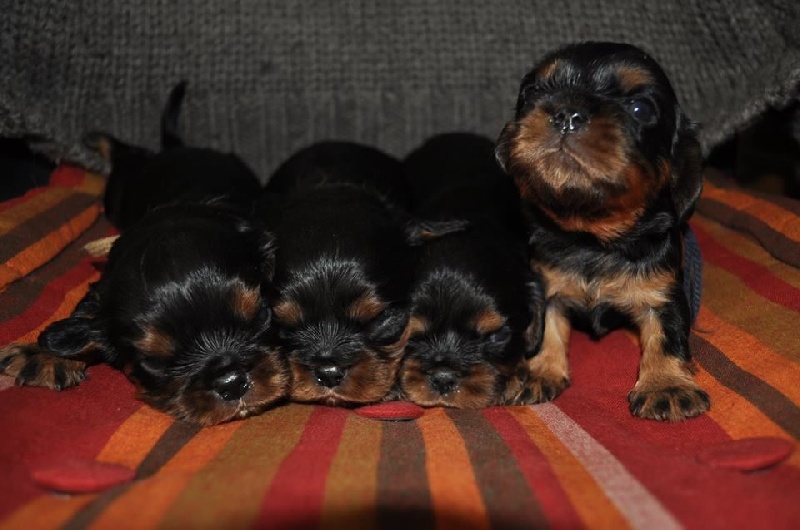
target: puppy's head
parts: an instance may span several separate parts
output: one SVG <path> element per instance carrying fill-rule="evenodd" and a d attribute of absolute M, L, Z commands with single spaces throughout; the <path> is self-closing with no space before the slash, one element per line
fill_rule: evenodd
<path fill-rule="evenodd" d="M 187 421 L 209 425 L 258 413 L 285 394 L 290 376 L 276 345 L 271 316 L 274 241 L 271 235 L 235 214 L 207 205 L 185 205 L 165 208 L 152 213 L 120 237 L 113 248 L 101 283 L 100 302 L 95 326 L 104 331 L 113 356 L 108 361 L 124 370 L 137 386 L 142 399 L 157 408 Z"/>
<path fill-rule="evenodd" d="M 372 282 L 363 265 L 357 261 L 324 256 L 305 267 L 291 272 L 291 278 L 281 290 L 281 299 L 273 309 L 292 375 L 291 398 L 300 401 L 344 405 L 380 401 L 393 387 L 397 369 L 407 338 L 408 312 L 381 295 L 379 287 Z"/>
<path fill-rule="evenodd" d="M 701 190 L 701 156 L 693 125 L 682 112 L 669 81 L 660 66 L 642 50 L 626 44 L 588 42 L 569 46 L 549 55 L 522 79 L 514 120 L 506 125 L 500 136 L 496 152 L 498 160 L 514 178 L 524 200 L 529 201 L 563 230 L 590 233 L 605 242 L 628 232 L 650 206 L 662 200 L 678 221 L 684 221 L 691 212 Z"/>
<path fill-rule="evenodd" d="M 531 322 L 531 310 L 541 313 L 540 308 L 502 307 L 475 280 L 453 271 L 440 271 L 431 275 L 418 285 L 413 294 L 413 307 L 408 342 L 397 382 L 399 391 L 404 398 L 424 406 L 445 406 L 461 408 L 477 408 L 501 404 L 519 391 L 519 386 L 526 377 L 524 361 L 527 353 L 533 354 L 538 348 L 541 330 L 539 322 Z M 538 305 L 543 301 L 537 296 Z"/>

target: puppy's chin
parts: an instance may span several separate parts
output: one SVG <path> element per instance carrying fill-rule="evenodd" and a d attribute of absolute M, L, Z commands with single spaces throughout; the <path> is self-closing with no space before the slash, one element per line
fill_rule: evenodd
<path fill-rule="evenodd" d="M 517 120 L 508 124 L 501 134 L 498 151 L 506 170 L 514 179 L 524 200 L 533 204 L 564 230 L 588 232 L 604 240 L 617 237 L 631 228 L 658 191 L 663 188 L 669 177 L 669 166 L 664 162 L 653 167 L 639 155 L 629 134 L 613 114 L 598 113 L 579 131 L 563 135 L 551 124 L 548 112 L 539 107 Z"/>
<path fill-rule="evenodd" d="M 506 378 L 494 367 L 487 363 L 481 363 L 470 366 L 469 371 L 459 382 L 458 386 L 446 394 L 442 394 L 433 389 L 429 382 L 429 374 L 424 371 L 420 362 L 413 359 L 406 359 L 403 363 L 398 379 L 401 392 L 404 399 L 425 407 L 443 406 L 464 409 L 476 409 L 501 404 L 503 400 L 502 396 Z"/>
<path fill-rule="evenodd" d="M 290 379 L 288 368 L 278 352 L 273 350 L 265 350 L 260 360 L 249 373 L 251 385 L 245 394 L 237 400 L 224 400 L 215 392 L 208 390 L 203 382 L 189 378 L 176 378 L 157 388 L 144 388 L 138 384 L 138 397 L 151 406 L 184 421 L 201 425 L 208 426 L 243 418 L 263 412 L 274 403 L 287 395 Z"/>
<path fill-rule="evenodd" d="M 290 396 L 294 401 L 321 403 L 329 405 L 344 406 L 378 402 L 382 400 L 394 386 L 401 355 L 384 356 L 371 351 L 366 351 L 360 361 L 350 367 L 345 377 L 340 385 L 330 388 L 318 384 L 311 370 L 308 366 L 290 358 L 289 363 L 292 376 L 292 382 Z"/>

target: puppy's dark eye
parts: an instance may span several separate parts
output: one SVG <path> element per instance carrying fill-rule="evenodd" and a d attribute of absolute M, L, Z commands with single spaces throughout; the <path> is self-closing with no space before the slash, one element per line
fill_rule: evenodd
<path fill-rule="evenodd" d="M 492 345 L 501 345 L 506 343 L 510 339 L 511 335 L 511 330 L 505 326 L 500 329 L 490 334 L 486 338 L 487 342 Z"/>
<path fill-rule="evenodd" d="M 642 98 L 635 98 L 627 102 L 627 110 L 637 121 L 645 125 L 650 125 L 656 122 L 657 116 L 657 112 L 653 103 L 646 99 Z"/>

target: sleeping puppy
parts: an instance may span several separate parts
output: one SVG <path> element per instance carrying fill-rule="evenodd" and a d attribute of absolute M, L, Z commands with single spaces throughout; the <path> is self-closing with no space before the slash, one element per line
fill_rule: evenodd
<path fill-rule="evenodd" d="M 426 239 L 463 227 L 463 222 L 423 223 L 414 220 L 396 205 L 408 196 L 402 185 L 400 161 L 369 147 L 347 142 L 323 142 L 299 151 L 278 168 L 266 187 L 267 193 L 257 208 L 257 214 L 282 243 L 276 254 L 275 286 L 280 298 L 274 308 L 274 314 L 292 375 L 291 398 L 296 401 L 325 403 L 332 405 L 351 405 L 381 401 L 392 388 L 409 333 L 408 292 L 411 275 L 411 255 L 413 247 Z"/>
<path fill-rule="evenodd" d="M 104 132 L 90 132 L 84 138 L 84 144 L 96 151 L 109 162 L 111 168 L 104 195 L 104 213 L 115 227 L 123 232 L 153 209 L 175 201 L 198 203 L 208 199 L 222 200 L 248 209 L 261 192 L 261 186 L 256 174 L 234 153 L 222 153 L 212 149 L 186 146 L 179 134 L 177 123 L 186 89 L 186 81 L 175 86 L 171 92 L 161 117 L 161 151 L 157 153 L 141 147 L 127 144 Z"/>
<path fill-rule="evenodd" d="M 270 284 L 274 269 L 275 237 L 246 215 L 249 208 L 230 200 L 240 190 L 221 186 L 202 186 L 211 175 L 192 181 L 193 163 L 177 164 L 168 149 L 162 157 L 170 159 L 161 165 L 161 154 L 150 155 L 143 168 L 126 168 L 124 160 L 111 156 L 114 175 L 133 175 L 142 183 L 164 182 L 164 189 L 178 189 L 171 184 L 193 182 L 191 193 L 160 204 L 150 200 L 154 195 L 123 192 L 116 204 L 130 206 L 121 225 L 125 228 L 111 250 L 101 276 L 68 318 L 49 325 L 39 336 L 37 345 L 12 345 L 0 351 L 0 366 L 6 374 L 15 376 L 19 384 L 61 389 L 81 383 L 87 363 L 104 362 L 124 372 L 134 383 L 140 398 L 155 408 L 188 422 L 209 425 L 258 413 L 285 395 L 290 377 L 272 328 L 270 305 L 275 298 Z M 150 175 L 150 168 L 171 167 L 173 172 Z M 221 191 L 222 197 L 208 198 Z M 140 211 L 141 218 L 129 214 Z"/>
<path fill-rule="evenodd" d="M 412 293 L 411 332 L 397 382 L 398 396 L 424 406 L 442 406 L 474 408 L 500 404 L 521 404 L 526 402 L 527 359 L 537 351 L 541 341 L 544 299 L 543 286 L 532 272 L 527 255 L 527 235 L 518 193 L 513 182 L 498 165 L 494 157 L 494 143 L 487 138 L 465 133 L 440 135 L 431 139 L 409 155 L 404 162 L 404 173 L 411 186 L 415 215 L 429 219 L 466 219 L 470 225 L 463 231 L 431 242 L 420 249 Z"/>
<path fill-rule="evenodd" d="M 586 329 L 596 338 L 623 324 L 638 327 L 642 351 L 638 380 L 628 397 L 632 414 L 644 418 L 673 421 L 696 416 L 710 409 L 708 395 L 693 381 L 688 342 L 691 318 L 687 297 L 683 290 L 684 232 L 702 188 L 700 149 L 693 125 L 681 110 L 668 78 L 656 62 L 642 50 L 626 44 L 590 42 L 568 46 L 549 55 L 522 80 L 514 118 L 501 133 L 496 152 L 499 161 L 516 182 L 530 217 L 533 262 L 547 282 L 546 327 L 542 351 L 531 359 L 531 391 L 541 402 L 556 397 L 569 383 L 567 352 L 571 324 Z"/>

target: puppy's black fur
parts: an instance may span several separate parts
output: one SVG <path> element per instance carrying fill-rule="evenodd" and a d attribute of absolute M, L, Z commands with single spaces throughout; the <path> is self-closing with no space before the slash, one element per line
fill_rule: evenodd
<path fill-rule="evenodd" d="M 530 219 L 533 262 L 547 281 L 546 330 L 542 352 L 531 360 L 532 391 L 544 400 L 560 393 L 568 384 L 567 348 L 571 321 L 597 337 L 624 323 L 638 327 L 643 353 L 638 381 L 629 396 L 631 413 L 644 418 L 675 420 L 696 416 L 709 409 L 708 395 L 692 380 L 688 342 L 690 323 L 689 307 L 683 288 L 683 234 L 702 188 L 700 151 L 693 124 L 687 119 L 662 68 L 642 50 L 627 44 L 589 42 L 568 46 L 549 55 L 522 80 L 514 119 L 502 131 L 496 151 L 498 158 L 519 188 Z"/>
<path fill-rule="evenodd" d="M 153 209 L 173 202 L 196 203 L 211 199 L 232 204 L 249 210 L 253 202 L 260 194 L 261 186 L 256 175 L 237 155 L 206 148 L 186 146 L 179 134 L 177 123 L 187 84 L 181 81 L 171 92 L 162 114 L 161 125 L 161 151 L 157 153 L 141 147 L 127 144 L 104 132 L 91 132 L 84 137 L 84 144 L 97 151 L 110 162 L 111 168 L 104 196 L 104 209 L 106 215 L 116 228 L 124 231 Z"/>
<path fill-rule="evenodd" d="M 347 142 L 323 142 L 299 151 L 278 169 L 267 185 L 267 194 L 256 211 L 281 242 L 276 257 L 275 287 L 281 295 L 274 311 L 293 377 L 291 397 L 298 401 L 349 404 L 373 402 L 383 399 L 392 387 L 408 335 L 408 290 L 411 278 L 411 248 L 424 239 L 460 227 L 459 223 L 428 224 L 416 222 L 396 206 L 403 196 L 400 161 L 372 148 Z"/>
<path fill-rule="evenodd" d="M 470 225 L 463 231 L 431 242 L 420 249 L 415 269 L 416 276 L 412 294 L 411 333 L 398 379 L 399 395 L 424 406 L 442 405 L 463 408 L 475 408 L 504 403 L 523 403 L 528 395 L 523 396 L 527 373 L 526 360 L 539 349 L 543 327 L 544 287 L 531 269 L 527 254 L 527 233 L 517 190 L 513 182 L 501 169 L 494 158 L 494 143 L 487 138 L 465 133 L 437 135 L 405 158 L 404 173 L 411 187 L 415 214 L 428 219 L 466 219 Z"/>
<path fill-rule="evenodd" d="M 181 164 L 171 148 L 163 154 L 149 155 L 144 167 L 126 167 L 126 160 L 111 156 L 113 175 L 135 175 L 137 181 L 123 182 L 124 188 L 116 204 L 125 206 L 124 231 L 112 248 L 100 280 L 92 286 L 68 319 L 51 324 L 40 334 L 37 345 L 11 345 L 0 352 L 0 365 L 20 383 L 60 389 L 77 384 L 83 379 L 86 363 L 102 361 L 123 371 L 136 385 L 140 398 L 156 408 L 188 421 L 208 425 L 260 412 L 287 393 L 289 374 L 272 329 L 270 305 L 275 298 L 270 283 L 274 270 L 274 237 L 259 224 L 250 220 L 228 196 L 217 198 L 212 194 L 222 188 L 210 186 L 206 190 L 194 179 L 194 163 Z M 162 183 L 164 191 L 179 189 L 171 184 L 191 182 L 193 187 L 189 195 L 135 193 L 130 183 Z M 150 175 L 150 168 L 172 168 L 169 172 Z M 218 155 L 223 160 L 217 167 L 227 167 L 227 155 Z M 213 159 L 212 150 L 203 155 Z M 168 203 L 158 204 L 155 197 Z"/>

